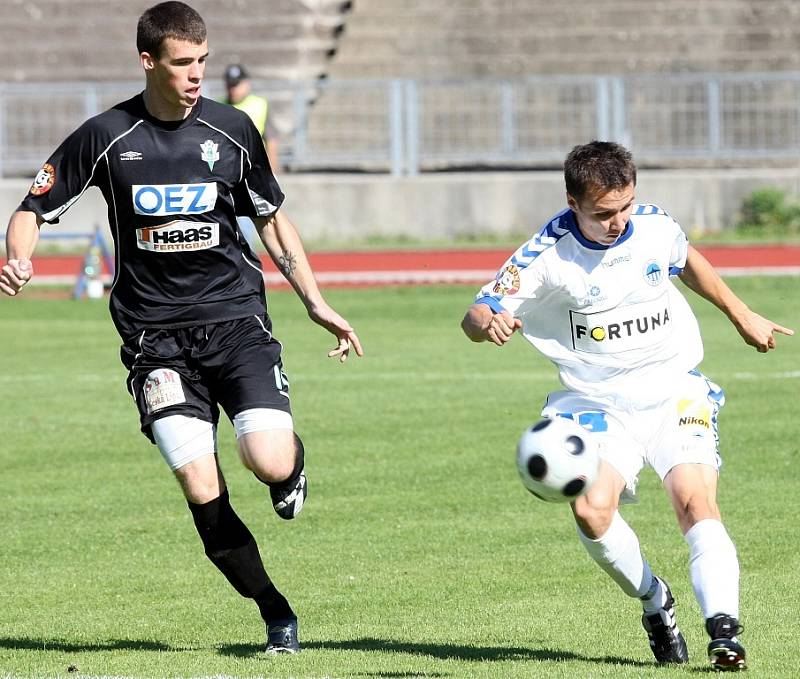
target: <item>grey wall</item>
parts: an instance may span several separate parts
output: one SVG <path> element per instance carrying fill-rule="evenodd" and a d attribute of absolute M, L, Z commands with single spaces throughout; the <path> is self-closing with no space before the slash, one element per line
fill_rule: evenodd
<path fill-rule="evenodd" d="M 381 175 L 287 175 L 280 180 L 287 197 L 284 208 L 307 241 L 356 243 L 370 237 L 405 237 L 422 240 L 435 240 L 489 233 L 517 235 L 535 230 L 553 214 L 565 206 L 562 174 L 554 172 L 447 173 L 398 178 Z M 800 168 L 767 170 L 665 170 L 640 172 L 636 201 L 658 204 L 679 221 L 690 235 L 726 229 L 735 221 L 742 199 L 755 189 L 767 186 L 782 188 L 794 195 L 800 195 Z M 45 227 L 52 235 L 58 230 L 92 232 L 97 225 L 107 229 L 106 209 L 99 191 L 91 188 L 66 214 L 58 227 Z M 4 223 L 29 188 L 29 181 L 7 180 L 0 183 L 0 222 Z"/>

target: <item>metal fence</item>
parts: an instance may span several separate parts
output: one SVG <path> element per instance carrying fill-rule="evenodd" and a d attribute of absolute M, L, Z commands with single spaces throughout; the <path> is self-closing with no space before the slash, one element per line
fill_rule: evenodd
<path fill-rule="evenodd" d="M 742 160 L 788 162 L 800 153 L 800 73 L 770 74 L 708 74 L 607 77 L 536 77 L 513 79 L 448 80 L 341 80 L 310 83 L 254 82 L 254 90 L 269 97 L 275 127 L 279 130 L 282 162 L 294 171 L 324 170 L 389 172 L 396 175 L 469 167 L 502 168 L 532 168 L 558 165 L 572 145 L 596 138 L 620 141 L 631 148 L 642 166 L 702 161 L 713 166 Z M 142 82 L 128 83 L 0 84 L 0 176 L 32 175 L 58 143 L 84 120 L 142 89 Z M 211 83 L 206 93 L 218 97 L 222 92 Z"/>

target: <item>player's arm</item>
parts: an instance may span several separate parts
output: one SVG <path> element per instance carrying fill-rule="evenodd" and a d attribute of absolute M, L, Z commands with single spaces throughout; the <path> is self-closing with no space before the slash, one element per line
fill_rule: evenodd
<path fill-rule="evenodd" d="M 775 348 L 774 332 L 793 336 L 794 331 L 777 324 L 752 311 L 727 285 L 704 256 L 689 245 L 685 265 L 679 277 L 692 290 L 713 304 L 726 314 L 746 343 L 763 353 Z"/>
<path fill-rule="evenodd" d="M 43 220 L 32 211 L 18 210 L 13 213 L 8 226 L 6 237 L 6 243 L 7 261 L 0 271 L 0 291 L 11 296 L 15 296 L 31 278 L 34 273 L 30 259 L 35 249 L 39 235 L 39 226 Z"/>
<path fill-rule="evenodd" d="M 359 340 L 352 326 L 328 305 L 319 290 L 299 235 L 291 221 L 279 210 L 270 217 L 254 219 L 259 234 L 270 257 L 301 299 L 307 310 L 310 318 L 336 336 L 338 341 L 338 347 L 328 353 L 329 357 L 339 356 L 341 361 L 345 360 L 352 346 L 358 356 L 363 356 L 363 351 Z"/>
<path fill-rule="evenodd" d="M 476 342 L 491 341 L 500 347 L 509 341 L 516 330 L 522 327 L 521 320 L 512 316 L 507 310 L 497 313 L 487 304 L 477 303 L 469 307 L 462 321 L 461 326 L 464 332 L 471 341 Z"/>
<path fill-rule="evenodd" d="M 280 165 L 278 145 L 276 140 L 271 137 L 265 137 L 263 140 L 266 153 L 273 173 L 277 173 L 281 170 Z"/>
<path fill-rule="evenodd" d="M 267 117 L 264 133 L 262 137 L 267 155 L 273 174 L 281 171 L 280 162 L 278 142 L 278 135 L 277 131 L 271 123 L 271 118 Z"/>

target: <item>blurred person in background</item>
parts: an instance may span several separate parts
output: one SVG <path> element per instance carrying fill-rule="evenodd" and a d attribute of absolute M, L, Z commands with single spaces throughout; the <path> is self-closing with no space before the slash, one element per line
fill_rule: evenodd
<path fill-rule="evenodd" d="M 270 126 L 269 109 L 269 101 L 264 97 L 253 94 L 250 76 L 243 64 L 231 64 L 226 69 L 224 75 L 224 81 L 226 89 L 226 96 L 224 102 L 245 113 L 249 116 L 262 138 L 273 174 L 277 172 L 279 168 L 278 143 L 276 137 L 276 131 Z M 259 237 L 252 220 L 247 217 L 238 217 L 237 221 L 244 236 L 254 251 L 258 250 Z"/>
<path fill-rule="evenodd" d="M 270 123 L 269 112 L 269 103 L 266 98 L 252 93 L 252 85 L 248 71 L 243 64 L 231 64 L 225 69 L 224 80 L 227 94 L 224 102 L 248 114 L 264 141 L 267 154 L 273 173 L 277 173 L 280 169 L 278 150 L 277 133 Z"/>

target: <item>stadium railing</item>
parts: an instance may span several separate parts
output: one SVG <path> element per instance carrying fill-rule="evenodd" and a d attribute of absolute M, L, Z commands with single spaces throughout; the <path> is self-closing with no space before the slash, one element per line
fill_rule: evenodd
<path fill-rule="evenodd" d="M 270 98 L 274 126 L 279 132 L 283 165 L 291 171 L 369 171 L 413 175 L 421 171 L 472 168 L 532 168 L 557 166 L 571 146 L 594 138 L 620 141 L 631 147 L 642 167 L 699 163 L 710 167 L 742 162 L 792 163 L 800 151 L 800 73 L 710 74 L 615 76 L 560 76 L 499 79 L 425 80 L 389 79 L 300 82 L 254 81 L 254 90 Z M 142 90 L 139 82 L 110 83 L 0 84 L 0 176 L 32 176 L 64 136 L 87 118 Z M 205 92 L 214 98 L 221 95 L 220 85 L 210 83 Z"/>

